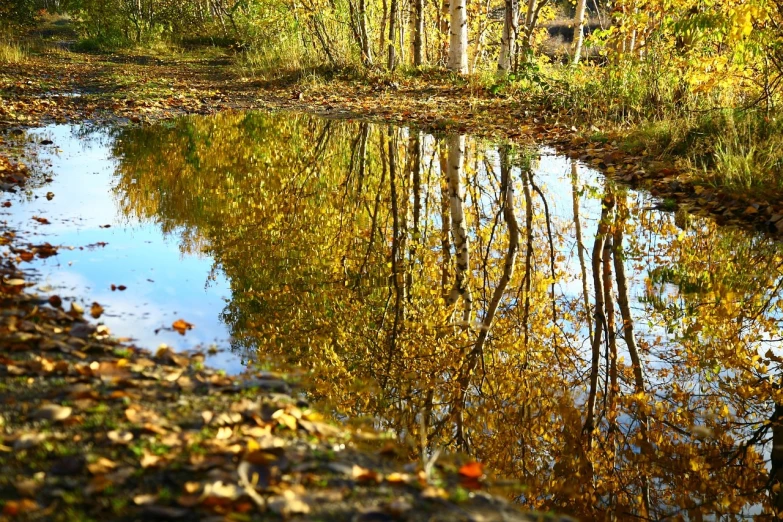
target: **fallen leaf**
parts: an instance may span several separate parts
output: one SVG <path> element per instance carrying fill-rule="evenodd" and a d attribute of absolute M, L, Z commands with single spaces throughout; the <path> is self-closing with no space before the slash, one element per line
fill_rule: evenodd
<path fill-rule="evenodd" d="M 111 430 L 107 434 L 107 438 L 111 441 L 117 444 L 127 444 L 132 441 L 134 437 L 132 433 L 128 431 Z"/>
<path fill-rule="evenodd" d="M 104 308 L 98 303 L 97 302 L 93 302 L 90 309 L 90 314 L 93 318 L 97 319 L 103 314 L 104 310 Z"/>
<path fill-rule="evenodd" d="M 35 496 L 42 485 L 40 481 L 28 478 L 24 478 L 16 482 L 14 485 L 18 493 L 22 496 L 31 498 Z"/>
<path fill-rule="evenodd" d="M 293 431 L 296 431 L 297 427 L 297 419 L 282 409 L 275 411 L 272 415 L 272 419 L 276 420 L 280 423 L 284 425 Z"/>
<path fill-rule="evenodd" d="M 310 511 L 310 506 L 302 500 L 302 498 L 291 490 L 285 490 L 282 495 L 273 497 L 269 499 L 268 506 L 272 511 L 285 517 L 286 516 L 297 514 L 308 514 Z"/>
<path fill-rule="evenodd" d="M 148 505 L 153 503 L 158 500 L 158 496 L 153 494 L 141 494 L 133 497 L 134 504 L 139 505 Z"/>
<path fill-rule="evenodd" d="M 117 467 L 116 463 L 104 457 L 100 457 L 94 462 L 87 465 L 87 468 L 90 473 L 94 475 L 103 474 L 107 473 Z"/>
<path fill-rule="evenodd" d="M 147 469 L 145 468 L 156 466 L 163 460 L 161 456 L 154 455 L 146 450 L 144 450 L 140 462 L 141 467 Z"/>
<path fill-rule="evenodd" d="M 39 408 L 32 414 L 32 418 L 37 420 L 60 421 L 69 417 L 72 412 L 72 407 L 62 406 L 54 404 L 48 404 Z"/>
<path fill-rule="evenodd" d="M 182 335 L 187 331 L 191 329 L 195 326 L 194 325 L 181 319 L 179 319 L 172 323 L 172 328 L 176 331 Z"/>
<path fill-rule="evenodd" d="M 202 498 L 214 498 L 234 500 L 240 496 L 240 490 L 234 485 L 225 483 L 221 481 L 215 481 L 217 482 L 206 484 L 204 486 L 204 490 L 202 494 Z"/>
<path fill-rule="evenodd" d="M 3 507 L 2 513 L 3 515 L 15 517 L 21 515 L 40 509 L 38 505 L 35 501 L 28 499 L 22 499 L 18 501 L 14 500 L 8 500 Z"/>
<path fill-rule="evenodd" d="M 480 478 L 483 474 L 483 464 L 473 461 L 468 463 L 461 466 L 458 471 L 459 475 L 466 478 L 472 479 L 476 479 Z"/>
<path fill-rule="evenodd" d="M 421 493 L 422 498 L 431 499 L 444 499 L 448 498 L 448 494 L 443 488 L 431 486 L 427 486 Z"/>

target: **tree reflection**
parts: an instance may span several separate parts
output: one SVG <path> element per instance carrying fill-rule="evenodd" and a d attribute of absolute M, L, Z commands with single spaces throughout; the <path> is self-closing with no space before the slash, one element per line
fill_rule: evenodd
<path fill-rule="evenodd" d="M 178 120 L 173 126 L 125 130 L 115 143 L 117 198 L 124 214 L 159 223 L 163 230 L 178 237 L 185 253 L 209 255 L 231 283 L 232 297 L 222 314 L 238 349 L 311 369 L 314 400 L 327 400 L 349 417 L 370 416 L 382 428 L 393 429 L 413 457 L 440 448 L 467 450 L 503 476 L 519 479 L 527 488 L 516 499 L 533 507 L 566 512 L 585 519 L 737 517 L 777 510 L 782 457 L 768 442 L 781 444 L 780 416 L 780 317 L 783 256 L 777 243 L 739 230 L 719 229 L 707 221 L 655 212 L 649 197 L 605 181 L 574 163 L 540 159 L 537 151 L 494 145 L 462 136 L 430 136 L 403 129 L 298 116 L 253 113 Z"/>

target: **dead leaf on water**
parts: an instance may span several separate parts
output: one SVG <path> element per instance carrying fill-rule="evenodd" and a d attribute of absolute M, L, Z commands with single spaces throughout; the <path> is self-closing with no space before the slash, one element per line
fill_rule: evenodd
<path fill-rule="evenodd" d="M 97 319 L 103 314 L 104 310 L 104 308 L 98 303 L 97 302 L 93 302 L 90 309 L 90 314 L 93 318 Z"/>
<path fill-rule="evenodd" d="M 186 332 L 186 331 L 190 330 L 194 328 L 193 324 L 183 320 L 184 319 L 178 319 L 172 323 L 172 328 L 183 336 Z"/>

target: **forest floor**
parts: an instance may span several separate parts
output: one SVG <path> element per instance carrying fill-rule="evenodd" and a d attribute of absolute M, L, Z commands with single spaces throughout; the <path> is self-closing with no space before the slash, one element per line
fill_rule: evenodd
<path fill-rule="evenodd" d="M 114 339 L 105 327 L 93 323 L 104 311 L 96 302 L 88 311 L 55 295 L 43 296 L 33 293 L 34 277 L 21 270 L 21 262 L 58 255 L 56 246 L 31 243 L 0 222 L 0 444 L 0 520 L 280 520 L 483 520 L 558 520 L 566 517 L 525 512 L 503 499 L 521 494 L 524 486 L 495 479 L 478 463 L 457 455 L 444 455 L 423 463 L 416 448 L 402 447 L 391 435 L 338 425 L 306 404 L 300 375 L 250 371 L 234 377 L 204 366 L 205 353 L 176 353 L 164 346 L 153 352 Z M 438 108 L 420 96 L 403 115 L 392 108 L 404 101 L 398 93 L 353 87 L 352 95 L 339 97 L 333 85 L 302 97 L 228 73 L 221 62 L 169 61 L 134 55 L 86 55 L 57 50 L 0 69 L 0 191 L 18 191 L 30 180 L 23 160 L 3 137 L 21 128 L 53 122 L 120 121 L 139 125 L 183 114 L 257 108 L 284 107 L 346 117 L 367 113 L 381 119 L 477 132 L 479 121 L 501 137 L 511 129 L 511 121 L 493 123 L 477 106 L 474 118 L 460 117 L 458 111 L 434 118 Z M 388 101 L 389 107 L 364 111 L 360 103 Z M 186 330 L 190 325 L 177 320 L 171 328 Z M 437 99 L 449 100 L 455 94 L 446 92 Z"/>

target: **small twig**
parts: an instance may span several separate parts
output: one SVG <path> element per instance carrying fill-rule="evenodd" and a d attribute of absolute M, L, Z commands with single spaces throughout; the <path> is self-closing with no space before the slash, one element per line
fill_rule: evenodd
<path fill-rule="evenodd" d="M 262 512 L 267 512 L 267 504 L 265 498 L 260 495 L 255 488 L 255 483 L 250 482 L 247 475 L 248 473 L 249 465 L 246 461 L 242 461 L 238 468 L 239 484 L 247 495 L 253 500 Z"/>

